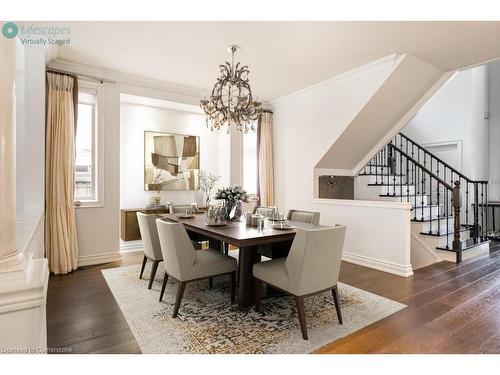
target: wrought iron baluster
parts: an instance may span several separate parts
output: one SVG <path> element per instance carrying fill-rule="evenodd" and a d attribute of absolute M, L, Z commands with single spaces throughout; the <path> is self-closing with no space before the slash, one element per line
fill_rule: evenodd
<path fill-rule="evenodd" d="M 446 248 L 449 249 L 449 217 L 448 212 L 449 208 L 448 193 L 448 189 L 446 188 L 444 189 L 445 193 L 445 203 L 446 209 L 445 207 L 446 215 Z"/>

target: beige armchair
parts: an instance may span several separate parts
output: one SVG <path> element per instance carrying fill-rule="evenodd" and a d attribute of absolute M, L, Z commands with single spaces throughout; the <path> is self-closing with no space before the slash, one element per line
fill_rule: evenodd
<path fill-rule="evenodd" d="M 318 225 L 319 224 L 320 216 L 320 212 L 314 212 L 291 209 L 288 213 L 287 218 L 287 220 L 300 222 Z"/>
<path fill-rule="evenodd" d="M 298 229 L 291 248 L 288 257 L 255 264 L 253 268 L 253 274 L 255 278 L 255 286 L 256 308 L 260 309 L 261 290 L 263 283 L 267 284 L 288 294 L 294 296 L 302 333 L 304 339 L 308 340 L 304 303 L 304 298 L 316 294 L 331 290 L 340 325 L 342 321 L 337 285 L 340 269 L 345 232 L 345 225 L 325 228 L 305 230 Z"/>
<path fill-rule="evenodd" d="M 140 279 L 141 279 L 148 259 L 153 261 L 148 287 L 148 289 L 151 289 L 157 270 L 159 264 L 163 259 L 155 221 L 158 215 L 153 214 L 145 214 L 137 211 L 137 217 L 144 250 L 144 256 L 140 274 Z"/>
<path fill-rule="evenodd" d="M 215 250 L 210 249 L 200 250 L 195 249 L 183 225 L 180 223 L 169 222 L 158 218 L 156 221 L 166 271 L 159 299 L 161 302 L 169 276 L 177 280 L 179 283 L 172 318 L 177 316 L 186 285 L 188 282 L 211 278 L 217 276 L 229 274 L 231 279 L 231 303 L 234 302 L 235 283 L 237 263 L 235 259 L 225 255 Z"/>

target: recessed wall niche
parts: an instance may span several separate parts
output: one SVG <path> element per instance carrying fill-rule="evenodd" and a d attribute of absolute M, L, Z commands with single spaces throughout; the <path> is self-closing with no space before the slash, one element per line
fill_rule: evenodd
<path fill-rule="evenodd" d="M 332 199 L 354 199 L 354 177 L 346 176 L 341 176 L 323 175 L 319 177 L 319 198 Z"/>

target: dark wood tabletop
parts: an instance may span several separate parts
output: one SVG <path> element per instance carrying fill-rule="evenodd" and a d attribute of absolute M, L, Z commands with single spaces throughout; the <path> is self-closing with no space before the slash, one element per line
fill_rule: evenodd
<path fill-rule="evenodd" d="M 256 227 L 246 225 L 245 221 L 239 222 L 232 222 L 220 227 L 206 225 L 206 216 L 203 214 L 197 214 L 193 218 L 183 219 L 180 214 L 157 215 L 165 220 L 182 223 L 189 232 L 193 232 L 207 238 L 223 243 L 230 244 L 239 248 L 239 294 L 238 298 L 240 307 L 246 307 L 253 303 L 254 295 L 253 264 L 261 261 L 261 257 L 259 253 L 259 246 L 276 243 L 289 245 L 295 236 L 297 230 L 281 230 L 272 228 L 273 223 L 266 220 L 264 229 L 260 230 Z M 326 228 L 324 226 L 292 221 L 286 221 L 289 225 L 304 229 Z M 222 247 L 216 246 L 219 250 Z"/>

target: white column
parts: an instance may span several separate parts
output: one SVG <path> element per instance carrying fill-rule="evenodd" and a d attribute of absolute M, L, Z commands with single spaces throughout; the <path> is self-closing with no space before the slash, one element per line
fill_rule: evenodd
<path fill-rule="evenodd" d="M 15 103 L 14 88 L 15 66 L 15 43 L 14 39 L 0 38 L 0 75 L 2 78 L 0 81 L 0 208 L 0 261 L 1 261 L 16 254 L 15 239 L 15 126 Z"/>

